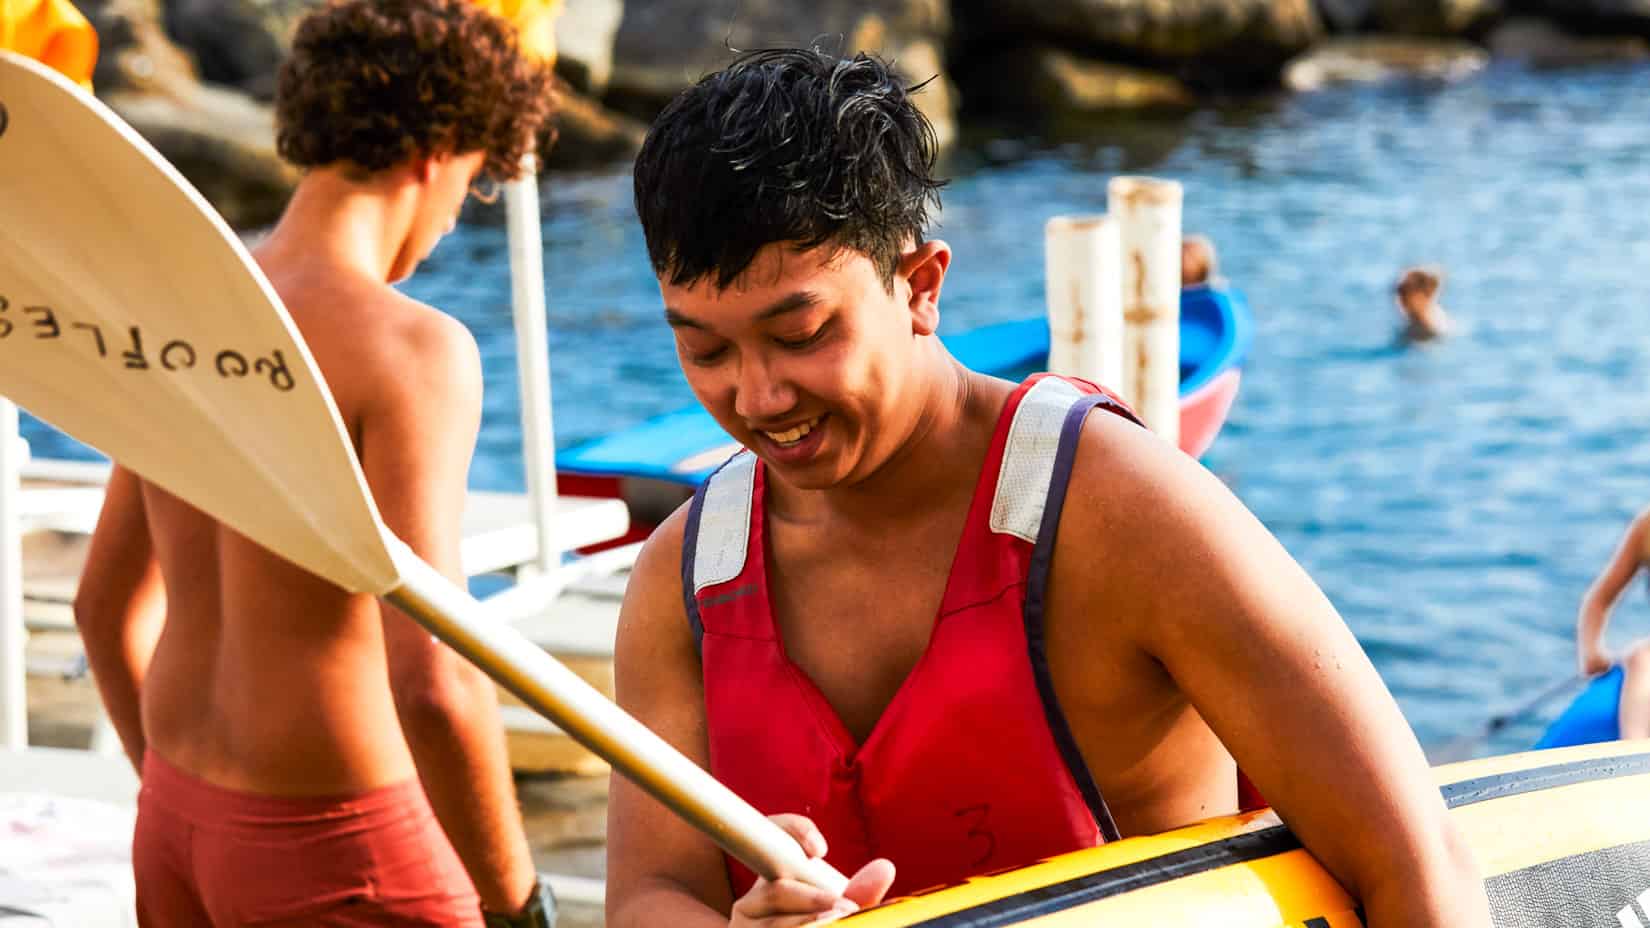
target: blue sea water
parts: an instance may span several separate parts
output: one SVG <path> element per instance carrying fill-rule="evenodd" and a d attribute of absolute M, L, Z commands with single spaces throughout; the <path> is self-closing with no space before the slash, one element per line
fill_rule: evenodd
<path fill-rule="evenodd" d="M 1186 228 L 1214 237 L 1224 274 L 1248 293 L 1259 327 L 1242 391 L 1225 432 L 1205 459 L 1306 567 L 1350 623 L 1425 743 L 1479 732 L 1487 721 L 1573 671 L 1572 623 L 1578 599 L 1634 512 L 1650 503 L 1650 68 L 1622 66 L 1535 73 L 1501 65 L 1462 83 L 1343 88 L 1204 110 L 1186 117 L 1106 120 L 1041 129 L 976 130 L 948 167 L 953 177 L 936 231 L 957 251 L 942 310 L 947 331 L 1043 312 L 1043 224 L 1053 214 L 1104 211 L 1106 179 L 1125 171 L 1175 178 L 1186 186 Z M 630 204 L 629 175 L 622 171 L 547 178 L 544 219 L 557 442 L 566 445 L 691 402 L 675 360 Z M 490 489 L 522 486 L 505 230 L 496 216 L 480 215 L 453 234 L 405 289 L 460 316 L 478 334 L 488 378 L 483 429 L 471 482 Z M 1389 288 L 1404 265 L 1424 262 L 1446 268 L 1444 301 L 1461 330 L 1441 344 L 1402 346 Z M 1478 747 L 1481 752 L 1524 748 L 1562 706 L 1556 701 L 1521 717 Z M 1618 614 L 1616 642 L 1650 631 L 1650 611 L 1637 587 Z M 29 424 L 38 454 L 74 454 L 73 447 Z"/>

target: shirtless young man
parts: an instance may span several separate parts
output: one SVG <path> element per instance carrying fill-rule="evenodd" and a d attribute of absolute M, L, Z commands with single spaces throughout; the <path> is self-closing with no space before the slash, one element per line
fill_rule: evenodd
<path fill-rule="evenodd" d="M 1650 509 L 1646 509 L 1634 519 L 1620 541 L 1612 557 L 1585 594 L 1577 617 L 1577 648 L 1579 669 L 1583 675 L 1595 675 L 1609 670 L 1617 661 L 1604 647 L 1604 636 L 1611 612 L 1622 593 L 1641 568 L 1650 564 Z M 1619 737 L 1624 740 L 1650 738 L 1650 638 L 1636 643 L 1618 658 L 1624 673 L 1618 709 Z"/>
<path fill-rule="evenodd" d="M 746 447 L 649 540 L 623 604 L 616 654 L 618 697 L 625 707 L 852 877 L 841 900 L 794 883 L 758 881 L 632 784 L 616 777 L 609 802 L 609 926 L 791 926 L 907 891 L 1123 836 L 1153 833 L 1238 808 L 1235 758 L 1311 850 L 1361 900 L 1376 928 L 1489 926 L 1487 903 L 1470 854 L 1454 831 L 1416 741 L 1372 666 L 1322 593 L 1220 482 L 1086 384 L 1046 377 L 1022 387 L 963 369 L 935 337 L 950 247 L 922 237 L 935 196 L 933 136 L 898 79 L 870 57 L 841 62 L 813 51 L 755 52 L 680 95 L 657 120 L 636 163 L 636 200 L 684 373 L 700 402 Z"/>
<path fill-rule="evenodd" d="M 122 468 L 115 469 L 77 597 L 76 616 L 105 705 L 142 780 L 134 852 L 139 920 L 146 926 L 330 925 L 473 926 L 520 923 L 543 905 L 517 808 L 492 683 L 404 615 L 302 571 Z M 460 322 L 394 291 L 451 227 L 475 179 L 512 177 L 548 111 L 547 76 L 519 53 L 509 25 L 463 0 L 348 0 L 314 11 L 300 26 L 278 84 L 279 151 L 307 171 L 280 222 L 255 254 L 313 352 L 347 425 L 386 524 L 416 552 L 457 581 L 467 471 L 480 420 L 481 374 L 478 348 Z"/>

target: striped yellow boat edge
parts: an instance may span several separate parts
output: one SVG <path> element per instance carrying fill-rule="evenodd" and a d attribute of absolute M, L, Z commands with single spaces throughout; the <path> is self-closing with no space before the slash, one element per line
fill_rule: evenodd
<path fill-rule="evenodd" d="M 1130 839 L 897 900 L 836 923 L 851 928 L 997 928 L 1001 926 L 1218 926 L 1222 928 L 1351 928 L 1364 924 L 1356 903 L 1304 849 L 1271 811 L 1215 819 L 1154 837 Z M 1650 900 L 1650 741 L 1560 749 L 1470 761 L 1435 769 L 1442 794 L 1482 865 L 1498 928 L 1648 928 Z M 1371 840 L 1380 840 L 1379 824 L 1371 824 Z"/>

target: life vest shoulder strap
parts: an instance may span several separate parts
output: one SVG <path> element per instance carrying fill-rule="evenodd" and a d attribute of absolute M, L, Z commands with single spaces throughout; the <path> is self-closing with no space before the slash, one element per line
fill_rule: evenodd
<path fill-rule="evenodd" d="M 745 572 L 750 558 L 758 458 L 748 450 L 740 450 L 697 487 L 684 530 L 682 561 L 682 587 L 686 612 L 697 643 L 702 641 L 704 630 L 699 601 L 701 591 L 738 579 Z"/>

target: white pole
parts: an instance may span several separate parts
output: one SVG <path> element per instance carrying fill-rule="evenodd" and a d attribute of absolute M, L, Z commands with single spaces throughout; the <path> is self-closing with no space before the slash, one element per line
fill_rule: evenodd
<path fill-rule="evenodd" d="M 19 418 L 17 407 L 9 401 L 0 398 L 0 746 L 11 749 L 27 747 L 26 682 L 24 660 L 25 630 L 23 616 L 22 561 L 19 512 L 21 460 L 24 444 L 18 430 Z"/>
<path fill-rule="evenodd" d="M 1047 367 L 1050 372 L 1079 377 L 1114 388 L 1118 387 L 1122 364 L 1123 332 L 1119 238 L 1117 224 L 1107 215 L 1059 216 L 1050 219 L 1045 227 L 1047 304 L 1051 337 Z"/>
<path fill-rule="evenodd" d="M 1118 222 L 1122 261 L 1124 337 L 1122 393 L 1148 427 L 1172 444 L 1179 444 L 1179 328 L 1180 256 L 1183 192 L 1180 183 L 1145 177 L 1115 177 L 1108 184 L 1109 212 Z"/>
<path fill-rule="evenodd" d="M 522 177 L 505 186 L 522 426 L 523 461 L 530 506 L 537 530 L 538 553 L 533 566 L 540 572 L 552 572 L 560 563 L 560 553 L 553 536 L 557 494 L 554 454 L 550 368 L 543 274 L 543 247 L 535 156 L 529 153 L 524 159 Z"/>

